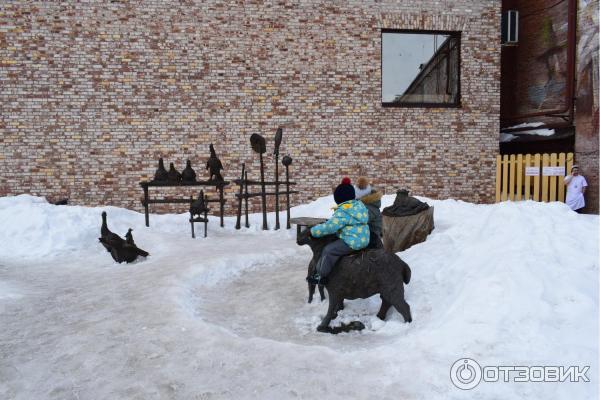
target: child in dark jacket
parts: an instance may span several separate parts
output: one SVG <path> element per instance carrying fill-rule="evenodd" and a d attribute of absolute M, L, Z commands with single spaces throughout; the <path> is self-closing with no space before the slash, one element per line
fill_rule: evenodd
<path fill-rule="evenodd" d="M 382 217 L 380 209 L 381 207 L 381 203 L 382 193 L 372 188 L 368 181 L 365 177 L 360 177 L 358 180 L 358 184 L 355 188 L 356 194 L 356 199 L 362 201 L 368 210 L 369 214 L 369 218 L 368 223 L 370 231 L 370 239 L 368 248 L 383 248 L 382 237 Z"/>
<path fill-rule="evenodd" d="M 343 256 L 349 254 L 353 251 L 362 249 L 368 246 L 370 236 L 368 224 L 368 210 L 362 202 L 355 200 L 355 192 L 349 178 L 344 178 L 341 184 L 337 186 L 334 192 L 334 199 L 338 205 L 332 217 L 324 223 L 312 227 L 310 232 L 313 237 L 321 237 L 335 233 L 339 239 L 325 246 L 316 267 L 316 274 L 307 278 L 309 283 L 320 284 L 326 284 L 326 279 L 337 261 Z"/>

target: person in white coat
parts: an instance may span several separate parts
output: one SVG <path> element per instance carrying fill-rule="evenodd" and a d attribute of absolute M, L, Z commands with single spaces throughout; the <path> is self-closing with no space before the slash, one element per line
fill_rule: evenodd
<path fill-rule="evenodd" d="M 584 177 L 579 174 L 579 169 L 577 165 L 574 165 L 571 170 L 571 175 L 566 176 L 563 183 L 567 186 L 566 203 L 571 209 L 577 212 L 581 212 L 585 204 L 584 194 L 588 185 Z"/>

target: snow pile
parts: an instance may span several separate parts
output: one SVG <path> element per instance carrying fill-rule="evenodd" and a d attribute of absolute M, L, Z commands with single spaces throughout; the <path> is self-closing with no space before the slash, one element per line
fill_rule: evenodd
<path fill-rule="evenodd" d="M 435 229 L 426 241 L 398 254 L 412 267 L 412 282 L 405 289 L 414 322 L 407 325 L 394 309 L 383 322 L 375 318 L 380 302 L 378 296 L 350 301 L 333 324 L 360 319 L 366 326 L 365 331 L 334 336 L 314 331 L 327 308 L 327 302 L 306 303 L 306 267 L 311 255 L 309 248 L 296 246 L 293 231 L 260 231 L 261 214 L 251 215 L 252 229 L 234 230 L 235 218 L 226 218 L 226 229 L 218 228 L 217 217 L 211 220 L 208 239 L 191 239 L 186 215 L 151 215 L 151 228 L 145 228 L 143 214 L 112 207 L 54 206 L 30 195 L 0 199 L 0 305 L 0 359 L 0 398 L 210 398 L 225 399 L 336 398 L 478 399 L 517 398 L 595 398 L 598 394 L 598 216 L 578 215 L 562 203 L 510 202 L 480 206 L 453 200 L 420 199 L 435 207 Z M 448 376 L 453 361 L 468 356 L 483 365 L 568 365 L 590 366 L 590 383 L 482 383 L 470 393 L 454 388 Z M 107 210 L 109 227 L 120 235 L 132 226 L 137 243 L 152 254 L 147 259 L 128 265 L 116 265 L 98 243 L 101 210 Z M 292 209 L 292 216 L 330 217 L 331 196 Z M 383 196 L 383 207 L 393 203 L 394 195 Z M 269 224 L 273 227 L 274 215 L 269 214 Z"/>
<path fill-rule="evenodd" d="M 531 135 L 546 136 L 550 136 L 555 133 L 555 129 L 549 129 L 545 128 L 543 129 L 534 129 L 516 132 L 516 134 L 521 135 Z M 531 122 L 529 123 L 524 123 L 506 128 L 507 129 L 529 128 L 534 128 L 545 125 L 544 123 L 540 122 Z M 508 141 L 513 140 L 508 136 L 502 136 L 503 134 L 501 133 L 501 141 Z M 502 140 L 502 138 L 506 139 L 507 140 Z M 511 135 L 509 134 L 504 134 L 505 135 Z"/>
<path fill-rule="evenodd" d="M 500 135 L 500 142 L 508 142 L 518 137 L 517 136 L 509 133 L 507 133 L 501 132 Z"/>

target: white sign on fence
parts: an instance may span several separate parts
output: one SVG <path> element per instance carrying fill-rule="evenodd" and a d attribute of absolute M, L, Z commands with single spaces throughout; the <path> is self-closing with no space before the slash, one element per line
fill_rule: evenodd
<path fill-rule="evenodd" d="M 539 167 L 526 167 L 525 170 L 525 175 L 528 176 L 539 176 Z"/>
<path fill-rule="evenodd" d="M 554 167 L 544 166 L 543 169 L 543 175 L 546 176 L 564 176 L 565 174 L 565 167 Z"/>

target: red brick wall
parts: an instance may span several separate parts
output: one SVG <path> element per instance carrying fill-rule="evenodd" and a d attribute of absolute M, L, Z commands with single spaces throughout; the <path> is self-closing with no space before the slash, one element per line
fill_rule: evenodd
<path fill-rule="evenodd" d="M 477 202 L 492 202 L 494 191 L 494 164 L 498 146 L 500 62 L 499 33 L 500 1 L 461 0 L 451 1 L 365 1 L 338 2 L 316 1 L 294 2 L 190 2 L 160 1 L 78 4 L 74 2 L 3 2 L 0 6 L 0 133 L 0 195 L 30 193 L 54 199 L 68 196 L 76 204 L 111 204 L 140 209 L 138 181 L 152 177 L 159 156 L 181 168 L 189 157 L 199 173 L 208 155 L 208 144 L 213 142 L 225 166 L 227 179 L 239 177 L 241 161 L 246 161 L 254 177 L 258 176 L 258 161 L 249 148 L 249 135 L 262 132 L 271 142 L 277 126 L 284 126 L 283 154 L 288 153 L 294 158 L 293 175 L 302 194 L 293 198 L 296 203 L 329 193 L 342 175 L 368 174 L 378 186 L 390 192 L 404 186 L 416 194 L 440 198 L 452 197 Z M 461 75 L 462 107 L 457 109 L 381 108 L 381 35 L 381 28 L 462 30 Z M 229 189 L 229 204 L 234 200 Z"/>

